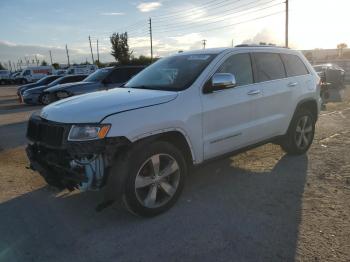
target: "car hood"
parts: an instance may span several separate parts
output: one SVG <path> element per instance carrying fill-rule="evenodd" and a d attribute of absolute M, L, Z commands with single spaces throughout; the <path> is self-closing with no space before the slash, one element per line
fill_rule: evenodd
<path fill-rule="evenodd" d="M 97 123 L 107 116 L 113 114 L 145 107 L 147 107 L 169 102 L 177 97 L 177 92 L 152 90 L 120 88 L 113 89 L 89 93 L 72 97 L 58 101 L 43 108 L 40 114 L 42 118 L 52 121 L 64 123 Z"/>
<path fill-rule="evenodd" d="M 22 85 L 18 87 L 18 91 L 26 90 L 37 86 L 39 85 L 36 83 L 32 83 L 30 84 Z"/>
<path fill-rule="evenodd" d="M 96 82 L 72 82 L 74 83 L 59 84 L 52 87 L 46 89 L 45 92 L 51 92 L 49 93 L 55 92 L 72 88 L 80 86 L 86 86 L 96 84 Z"/>

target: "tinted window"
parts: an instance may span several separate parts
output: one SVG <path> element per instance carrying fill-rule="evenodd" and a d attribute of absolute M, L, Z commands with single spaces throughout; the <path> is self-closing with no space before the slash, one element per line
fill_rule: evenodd
<path fill-rule="evenodd" d="M 130 70 L 127 68 L 118 68 L 113 71 L 111 75 L 108 76 L 108 81 L 111 83 L 122 83 L 127 82 L 130 78 Z"/>
<path fill-rule="evenodd" d="M 47 76 L 49 77 L 45 77 L 39 80 L 37 83 L 39 83 L 43 85 L 45 85 L 50 83 L 60 77 L 61 76 Z"/>
<path fill-rule="evenodd" d="M 248 54 L 237 54 L 228 58 L 220 67 L 218 71 L 220 73 L 230 73 L 234 75 L 236 79 L 236 82 L 238 86 L 250 84 L 254 83 L 253 82 L 253 77 L 251 64 L 250 55 Z"/>
<path fill-rule="evenodd" d="M 305 75 L 309 73 L 305 65 L 299 57 L 295 55 L 283 54 L 281 54 L 286 70 L 288 78 L 289 77 L 294 76 Z"/>
<path fill-rule="evenodd" d="M 260 82 L 273 80 L 278 79 L 285 78 L 285 75 L 284 66 L 280 57 L 279 54 L 273 53 L 254 53 L 254 58 L 256 66 L 257 74 L 257 82 Z"/>
<path fill-rule="evenodd" d="M 112 69 L 113 68 L 103 68 L 105 69 L 100 69 L 96 71 L 90 75 L 85 79 L 83 80 L 86 82 L 99 82 L 103 80 L 108 76 Z"/>

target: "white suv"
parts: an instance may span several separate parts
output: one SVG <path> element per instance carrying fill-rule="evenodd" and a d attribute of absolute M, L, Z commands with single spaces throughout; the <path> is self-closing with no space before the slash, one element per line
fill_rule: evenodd
<path fill-rule="evenodd" d="M 254 46 L 242 46 L 237 48 L 214 49 L 186 52 L 163 58 L 142 71 L 129 81 L 124 87 L 91 93 L 62 100 L 43 108 L 41 112 L 32 116 L 28 125 L 27 136 L 30 141 L 27 150 L 32 168 L 39 171 L 49 184 L 62 188 L 86 190 L 105 188 L 105 205 L 120 197 L 131 212 L 145 216 L 153 216 L 170 208 L 177 200 L 183 188 L 185 179 L 190 166 L 200 164 L 208 160 L 269 142 L 279 143 L 288 154 L 304 154 L 312 143 L 316 123 L 320 109 L 319 78 L 302 54 L 285 48 Z"/>

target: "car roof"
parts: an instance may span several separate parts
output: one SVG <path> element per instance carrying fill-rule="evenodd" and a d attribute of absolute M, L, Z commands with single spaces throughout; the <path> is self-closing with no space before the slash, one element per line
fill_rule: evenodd
<path fill-rule="evenodd" d="M 219 48 L 211 48 L 195 50 L 181 52 L 176 54 L 177 55 L 187 55 L 208 54 L 218 54 L 231 51 L 240 50 L 252 51 L 261 50 L 266 50 L 279 52 L 288 53 L 294 53 L 298 51 L 282 47 L 267 45 L 238 45 L 238 46 L 231 48 L 227 47 Z"/>

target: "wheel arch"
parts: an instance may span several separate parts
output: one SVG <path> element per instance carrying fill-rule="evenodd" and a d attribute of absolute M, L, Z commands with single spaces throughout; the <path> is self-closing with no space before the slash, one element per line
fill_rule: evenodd
<path fill-rule="evenodd" d="M 184 154 L 187 163 L 190 164 L 194 164 L 196 163 L 196 159 L 194 151 L 191 143 L 189 138 L 186 134 L 182 129 L 174 128 L 169 129 L 156 131 L 139 136 L 132 140 L 133 143 L 137 142 L 150 141 L 154 141 L 159 140 L 168 142 L 172 144 L 181 150 Z"/>
<path fill-rule="evenodd" d="M 294 112 L 293 118 L 297 111 L 301 109 L 305 109 L 309 110 L 314 117 L 317 122 L 318 116 L 318 105 L 316 100 L 312 98 L 306 98 L 308 99 L 304 99 L 300 101 L 299 101 Z"/>

